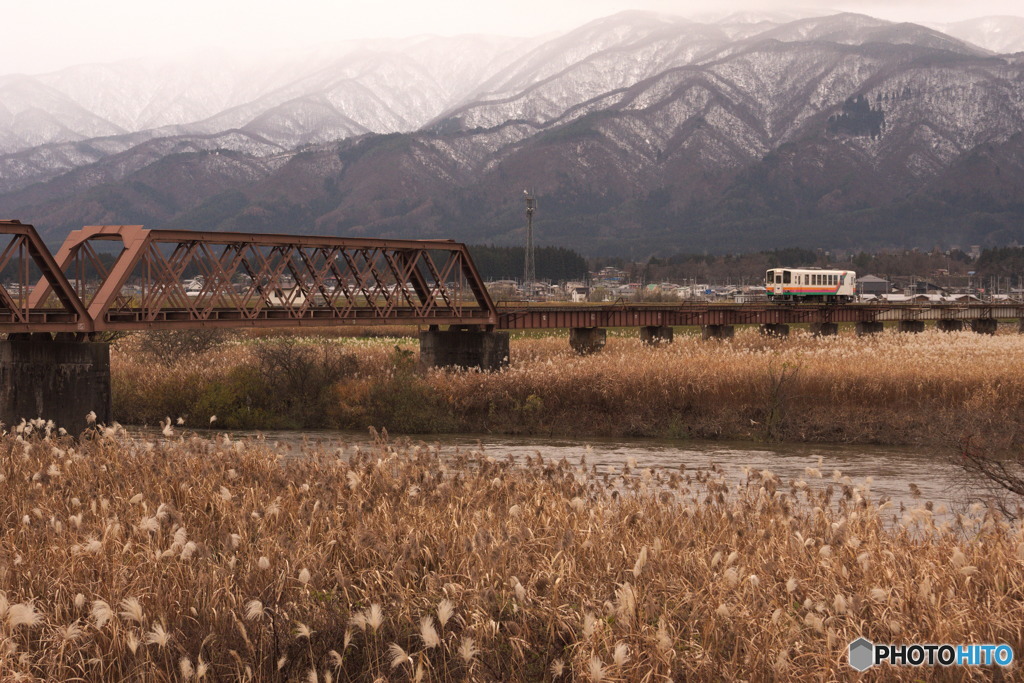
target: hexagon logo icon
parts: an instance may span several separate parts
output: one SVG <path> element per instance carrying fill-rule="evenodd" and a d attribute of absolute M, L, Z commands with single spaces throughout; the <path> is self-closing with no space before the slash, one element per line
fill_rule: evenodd
<path fill-rule="evenodd" d="M 874 646 L 872 642 L 862 637 L 850 643 L 849 648 L 849 663 L 851 667 L 858 671 L 862 672 L 873 666 L 873 659 Z"/>

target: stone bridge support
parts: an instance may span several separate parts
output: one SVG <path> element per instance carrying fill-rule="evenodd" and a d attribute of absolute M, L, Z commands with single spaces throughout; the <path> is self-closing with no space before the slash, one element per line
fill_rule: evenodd
<path fill-rule="evenodd" d="M 760 326 L 760 333 L 765 336 L 778 337 L 788 337 L 790 329 L 788 324 L 780 323 L 765 323 Z"/>
<path fill-rule="evenodd" d="M 585 355 L 597 352 L 605 347 L 607 339 L 607 330 L 603 328 L 592 327 L 583 327 L 581 328 L 570 328 L 570 335 L 569 340 L 571 348 L 578 354 Z"/>
<path fill-rule="evenodd" d="M 954 319 L 939 319 L 936 324 L 937 329 L 944 332 L 953 332 L 962 331 L 964 326 L 962 320 Z"/>
<path fill-rule="evenodd" d="M 428 330 L 420 333 L 420 358 L 419 362 L 421 367 L 446 367 L 477 368 L 488 371 L 495 371 L 507 366 L 509 362 L 509 333 L 469 328 L 450 328 L 444 332 L 432 325 Z"/>
<path fill-rule="evenodd" d="M 920 333 L 924 331 L 925 327 L 924 321 L 918 320 L 899 320 L 897 329 L 901 333 Z"/>
<path fill-rule="evenodd" d="M 640 328 L 640 338 L 643 343 L 650 345 L 658 345 L 662 343 L 672 343 L 674 336 L 674 332 L 672 327 L 668 326 L 644 326 Z"/>
<path fill-rule="evenodd" d="M 865 321 L 856 323 L 855 330 L 857 336 L 863 336 L 881 333 L 884 331 L 884 323 L 880 321 Z"/>
<path fill-rule="evenodd" d="M 87 414 L 94 411 L 97 423 L 110 424 L 112 420 L 109 343 L 55 340 L 47 332 L 29 335 L 18 335 L 0 343 L 0 419 L 7 429 L 23 420 L 41 419 L 53 421 L 57 428 L 63 428 L 73 435 L 77 435 L 87 427 Z"/>
<path fill-rule="evenodd" d="M 817 336 L 834 336 L 838 334 L 838 324 L 831 322 L 818 322 L 816 323 L 811 323 L 809 329 L 812 335 Z"/>
<path fill-rule="evenodd" d="M 996 319 L 992 318 L 979 318 L 971 321 L 971 329 L 976 333 L 992 335 L 996 334 L 998 323 Z"/>
<path fill-rule="evenodd" d="M 734 325 L 702 325 L 702 340 L 714 339 L 721 340 L 734 338 Z"/>

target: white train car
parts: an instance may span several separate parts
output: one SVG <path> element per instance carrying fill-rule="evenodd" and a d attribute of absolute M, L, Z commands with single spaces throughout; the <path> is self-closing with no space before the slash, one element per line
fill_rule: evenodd
<path fill-rule="evenodd" d="M 851 301 L 855 298 L 856 273 L 848 270 L 832 270 L 817 268 L 777 268 L 766 271 L 766 288 L 769 299 L 776 301 L 809 301 L 842 303 Z"/>

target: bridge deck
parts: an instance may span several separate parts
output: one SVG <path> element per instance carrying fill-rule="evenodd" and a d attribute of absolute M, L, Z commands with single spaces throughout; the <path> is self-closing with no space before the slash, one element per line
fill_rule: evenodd
<path fill-rule="evenodd" d="M 583 304 L 567 306 L 525 305 L 514 307 L 499 306 L 497 328 L 510 330 L 548 328 L 733 325 L 754 324 L 793 324 L 827 322 L 880 322 L 905 320 L 976 319 L 1018 319 L 1024 317 L 1024 304 L 940 304 L 930 305 L 886 304 L 746 304 L 682 303 L 677 305 L 655 304 L 626 304 L 607 306 Z"/>

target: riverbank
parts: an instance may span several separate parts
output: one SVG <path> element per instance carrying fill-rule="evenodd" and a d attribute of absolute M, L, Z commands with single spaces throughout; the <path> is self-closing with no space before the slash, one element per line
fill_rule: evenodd
<path fill-rule="evenodd" d="M 8 521 L 0 531 L 0 639 L 0 672 L 49 680 L 167 680 L 208 676 L 262 680 L 372 680 L 378 677 L 432 680 L 636 680 L 646 675 L 684 679 L 811 680 L 856 678 L 845 660 L 848 643 L 862 636 L 879 643 L 1008 643 L 1020 653 L 1020 587 L 1024 582 L 1024 535 L 981 507 L 937 525 L 927 506 L 900 513 L 876 502 L 868 484 L 820 473 L 811 462 L 801 482 L 756 469 L 735 480 L 713 471 L 649 470 L 594 474 L 586 463 L 553 462 L 540 453 L 522 467 L 479 454 L 384 442 L 283 460 L 261 443 L 178 436 L 147 442 L 109 432 L 78 444 L 10 436 L 0 438 L 0 464 L 5 480 L 0 502 Z M 950 671 L 938 668 L 885 668 L 887 680 L 945 679 Z"/>
<path fill-rule="evenodd" d="M 138 337 L 120 341 L 112 356 L 114 413 L 121 422 L 153 425 L 166 417 L 182 417 L 193 426 L 205 426 L 213 415 L 221 428 L 385 428 L 394 433 L 502 433 L 576 437 L 605 436 L 855 443 L 952 447 L 967 435 L 1024 427 L 1024 340 L 1018 335 L 989 336 L 966 333 L 881 334 L 863 338 L 848 335 L 818 338 L 800 333 L 788 339 L 765 338 L 751 330 L 740 330 L 734 340 L 725 343 L 705 342 L 691 335 L 678 335 L 674 343 L 655 348 L 643 345 L 636 337 L 611 336 L 603 352 L 587 356 L 574 355 L 563 336 L 512 339 L 512 366 L 499 373 L 417 371 L 414 339 L 244 338 L 193 354 L 164 357 L 147 351 Z"/>

